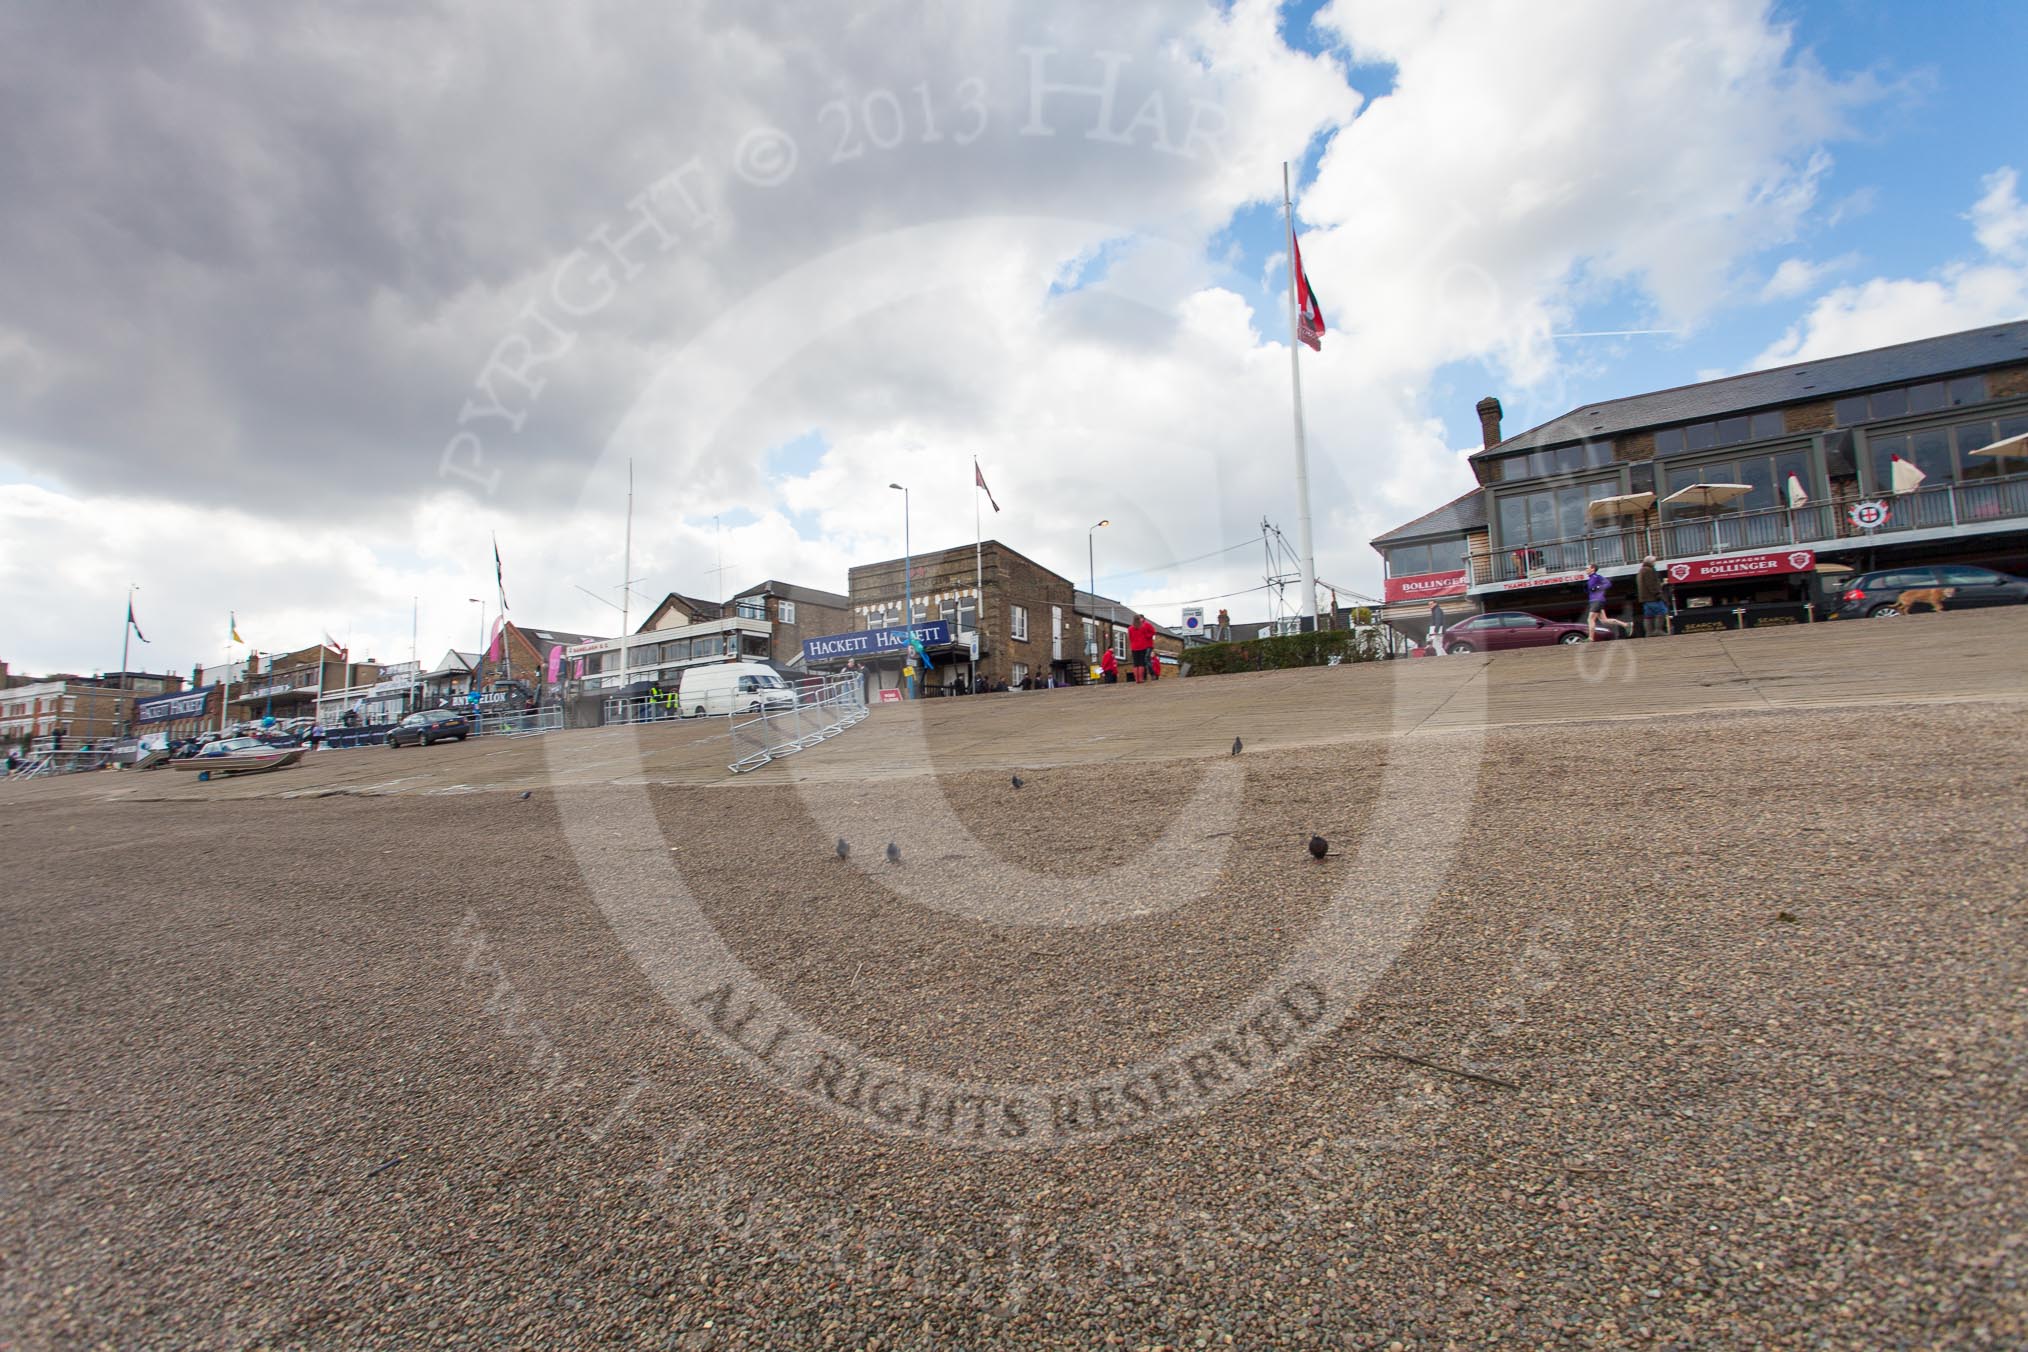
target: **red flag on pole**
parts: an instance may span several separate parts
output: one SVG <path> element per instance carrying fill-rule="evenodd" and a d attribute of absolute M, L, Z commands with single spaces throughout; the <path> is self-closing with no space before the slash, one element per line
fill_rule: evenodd
<path fill-rule="evenodd" d="M 997 514 L 1001 510 L 993 496 L 975 457 L 975 483 L 978 489 L 984 490 L 989 502 Z"/>
<path fill-rule="evenodd" d="M 1325 331 L 1325 324 L 1320 305 L 1309 283 L 1302 265 L 1299 248 L 1292 231 L 1291 242 L 1298 314 L 1298 339 L 1315 350 L 1321 351 L 1321 339 Z"/>

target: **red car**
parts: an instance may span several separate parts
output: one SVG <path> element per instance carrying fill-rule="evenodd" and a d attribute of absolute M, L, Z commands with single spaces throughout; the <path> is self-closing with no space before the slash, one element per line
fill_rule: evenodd
<path fill-rule="evenodd" d="M 1584 624 L 1557 622 L 1522 612 L 1491 612 L 1461 620 L 1443 631 L 1445 653 L 1467 653 L 1585 642 L 1588 635 Z M 1611 628 L 1601 628 L 1598 636 L 1602 639 L 1613 637 Z"/>

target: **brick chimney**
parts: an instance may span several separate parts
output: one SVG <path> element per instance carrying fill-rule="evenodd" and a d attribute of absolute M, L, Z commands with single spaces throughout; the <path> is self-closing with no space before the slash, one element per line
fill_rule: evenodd
<path fill-rule="evenodd" d="M 1497 398 L 1489 396 L 1480 400 L 1476 406 L 1482 430 L 1483 447 L 1490 449 L 1502 440 L 1501 430 L 1502 406 Z"/>

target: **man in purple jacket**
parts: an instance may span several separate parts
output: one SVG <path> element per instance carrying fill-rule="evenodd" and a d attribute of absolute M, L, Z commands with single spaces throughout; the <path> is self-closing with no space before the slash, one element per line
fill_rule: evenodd
<path fill-rule="evenodd" d="M 1606 609 L 1606 597 L 1609 587 L 1609 580 L 1599 573 L 1597 564 L 1588 565 L 1585 583 L 1587 598 L 1587 637 L 1592 641 L 1597 641 L 1599 628 L 1602 624 L 1611 630 L 1624 627 L 1630 632 L 1632 627 L 1608 616 Z"/>

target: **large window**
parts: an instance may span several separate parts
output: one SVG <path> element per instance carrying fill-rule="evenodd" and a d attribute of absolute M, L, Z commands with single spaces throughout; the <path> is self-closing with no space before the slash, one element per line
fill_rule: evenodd
<path fill-rule="evenodd" d="M 1694 517 L 1731 512 L 1764 510 L 1786 505 L 1786 484 L 1791 473 L 1799 478 L 1812 498 L 1819 492 L 1811 480 L 1807 452 L 1799 449 L 1768 455 L 1759 455 L 1732 460 L 1669 468 L 1666 472 L 1664 498 L 1696 483 L 1746 484 L 1750 492 L 1709 509 L 1697 504 L 1670 504 L 1667 510 L 1672 517 Z"/>
<path fill-rule="evenodd" d="M 1098 650 L 1097 643 L 1097 627 L 1095 619 L 1087 618 L 1082 621 L 1083 631 L 1083 651 L 1095 658 Z"/>
<path fill-rule="evenodd" d="M 975 632 L 977 628 L 977 598 L 968 596 L 959 598 L 956 603 L 956 632 Z"/>
<path fill-rule="evenodd" d="M 738 618 L 754 620 L 766 620 L 766 599 L 763 595 L 740 598 L 735 603 L 736 614 Z"/>
<path fill-rule="evenodd" d="M 1572 444 L 1503 457 L 1501 461 L 1503 482 L 1574 473 L 1587 469 L 1604 467 L 1613 463 L 1613 445 L 1610 439 Z"/>
<path fill-rule="evenodd" d="M 1404 577 L 1436 572 L 1455 571 L 1466 567 L 1466 540 L 1459 539 L 1394 547 L 1387 550 L 1388 576 Z"/>
<path fill-rule="evenodd" d="M 1765 410 L 1659 430 L 1655 434 L 1655 454 L 1657 458 L 1781 436 L 1784 432 L 1784 418 L 1778 410 Z"/>
<path fill-rule="evenodd" d="M 1026 606 L 1015 605 L 1009 607 L 1010 621 L 1010 637 L 1016 641 L 1026 641 L 1028 637 L 1028 615 Z"/>
<path fill-rule="evenodd" d="M 1985 378 L 1979 374 L 1945 381 L 1932 381 L 1847 397 L 1834 402 L 1834 415 L 1838 426 L 1850 426 L 1864 422 L 1984 402 L 1987 397 Z"/>
<path fill-rule="evenodd" d="M 1586 510 L 1589 502 L 1618 494 L 1617 480 L 1600 480 L 1588 484 L 1564 486 L 1502 496 L 1499 500 L 1499 518 L 1502 547 L 1508 548 L 1582 536 L 1588 532 Z"/>
<path fill-rule="evenodd" d="M 1869 454 L 1874 492 L 1892 491 L 1891 462 L 1897 456 L 1914 464 L 1931 484 L 1980 479 L 2028 472 L 2028 456 L 1985 457 L 1971 452 L 2028 431 L 2028 414 L 2005 418 L 1977 420 L 1948 427 L 1869 438 Z"/>
<path fill-rule="evenodd" d="M 796 623 L 795 602 L 784 599 L 777 602 L 777 612 L 779 621 L 786 625 L 792 625 Z"/>

